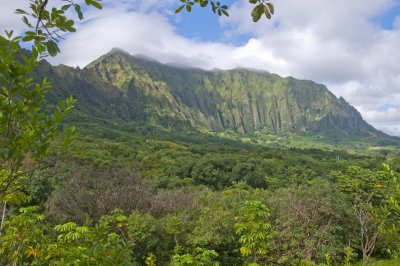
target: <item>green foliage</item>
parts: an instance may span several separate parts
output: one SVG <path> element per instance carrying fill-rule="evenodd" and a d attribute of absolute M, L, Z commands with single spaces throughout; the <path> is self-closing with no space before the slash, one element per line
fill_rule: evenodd
<path fill-rule="evenodd" d="M 352 217 L 353 211 L 347 203 L 343 194 L 335 188 L 335 185 L 331 184 L 325 180 L 318 179 L 307 184 L 297 185 L 279 189 L 269 196 L 268 202 L 271 207 L 271 220 L 274 226 L 275 234 L 271 246 L 271 253 L 275 255 L 274 263 L 294 264 L 298 260 L 306 260 L 321 263 L 325 261 L 325 254 L 329 254 L 332 261 L 340 261 L 344 245 L 349 241 L 353 241 L 358 244 L 353 231 L 353 226 L 356 221 Z"/>
<path fill-rule="evenodd" d="M 156 263 L 156 257 L 153 253 L 149 253 L 145 261 L 145 264 L 148 266 L 154 266 L 158 265 Z"/>
<path fill-rule="evenodd" d="M 221 264 L 214 260 L 218 257 L 218 253 L 213 250 L 209 250 L 201 248 L 195 248 L 195 253 L 193 256 L 192 254 L 174 255 L 172 258 L 171 266 L 187 266 L 191 265 L 196 266 L 209 266 L 207 265 L 213 266 L 217 266 Z"/>
<path fill-rule="evenodd" d="M 268 251 L 268 249 L 272 235 L 271 225 L 268 219 L 270 215 L 268 209 L 265 205 L 258 201 L 245 201 L 243 205 L 240 209 L 239 217 L 238 215 L 237 219 L 238 221 L 235 225 L 235 231 L 240 237 L 239 241 L 242 245 L 240 251 L 243 256 L 252 256 L 252 262 L 256 263 L 259 255 L 265 255 Z"/>
<path fill-rule="evenodd" d="M 63 265 L 68 264 L 91 265 L 138 265 L 170 264 L 175 265 L 241 265 L 250 261 L 255 265 L 283 264 L 298 265 L 313 265 L 324 262 L 334 264 L 342 262 L 348 265 L 356 261 L 355 250 L 346 244 L 350 241 L 343 236 L 359 241 L 352 230 L 356 222 L 348 215 L 353 212 L 345 196 L 335 189 L 334 184 L 319 180 L 316 184 L 305 184 L 301 186 L 291 186 L 271 192 L 263 189 L 253 189 L 243 182 L 235 183 L 233 187 L 219 191 L 206 190 L 193 196 L 195 204 L 178 209 L 173 209 L 166 215 L 155 217 L 149 213 L 135 210 L 129 216 L 120 210 L 114 210 L 108 215 L 101 216 L 97 222 L 86 221 L 83 225 L 73 222 L 65 222 L 54 227 L 50 226 L 36 207 L 22 209 L 20 214 L 12 216 L 6 223 L 0 241 L 1 263 L 8 264 L 16 261 L 20 264 L 27 263 L 34 265 Z M 390 216 L 390 221 L 398 221 L 397 216 Z M 271 205 L 271 211 L 267 208 L 264 201 Z M 390 171 L 384 170 L 384 173 L 390 175 Z M 160 198 L 168 204 L 166 198 Z"/>
<path fill-rule="evenodd" d="M 80 226 L 72 222 L 55 226 L 52 230 L 44 221 L 44 215 L 38 213 L 38 207 L 30 207 L 20 209 L 20 214 L 12 216 L 5 224 L 4 236 L 0 236 L 0 252 L 3 256 L 0 260 L 3 264 L 16 263 L 24 265 L 29 262 L 32 265 L 109 265 L 117 264 L 120 265 L 132 265 L 131 252 L 128 248 L 129 246 L 113 228 L 114 218 L 103 217 L 94 227 Z"/>
<path fill-rule="evenodd" d="M 207 198 L 199 212 L 196 220 L 192 224 L 191 234 L 187 237 L 187 243 L 194 247 L 200 246 L 209 248 L 220 249 L 228 249 L 226 248 L 235 246 L 236 239 L 234 233 L 234 227 L 233 229 L 235 214 L 234 209 L 239 202 L 228 202 L 233 198 L 229 196 L 215 197 L 211 194 L 206 195 Z"/>
<path fill-rule="evenodd" d="M 398 258 L 400 253 L 400 243 L 399 239 L 400 231 L 399 233 L 400 223 L 400 209 L 399 205 L 400 197 L 400 191 L 399 174 L 392 169 L 388 164 L 384 163 L 383 166 L 383 170 L 379 173 L 387 178 L 385 179 L 389 180 L 387 185 L 386 192 L 384 200 L 384 205 L 380 208 L 384 209 L 380 213 L 386 215 L 383 217 L 378 217 L 386 222 L 380 228 L 387 246 L 388 246 L 387 251 L 391 257 Z"/>
<path fill-rule="evenodd" d="M 219 1 L 207 0 L 180 0 L 183 4 L 175 10 L 175 13 L 179 13 L 181 11 L 185 8 L 187 12 L 191 12 L 194 5 L 198 5 L 203 8 L 209 5 L 210 4 L 212 12 L 217 14 L 220 16 L 224 15 L 229 17 L 229 13 L 227 12 L 228 6 L 220 3 Z"/>
<path fill-rule="evenodd" d="M 264 15 L 269 19 L 271 19 L 273 14 L 274 14 L 274 6 L 272 3 L 268 2 L 270 0 L 249 0 L 250 3 L 256 5 L 253 9 L 251 13 L 251 17 L 252 16 L 254 22 L 258 22 L 260 19 L 262 15 Z"/>
<path fill-rule="evenodd" d="M 57 129 L 64 118 L 71 110 L 75 102 L 71 96 L 64 101 L 59 101 L 58 105 L 53 111 L 51 115 L 44 113 L 41 109 L 45 94 L 51 87 L 50 83 L 44 78 L 41 84 L 35 83 L 33 79 L 29 76 L 38 65 L 39 51 L 34 47 L 30 56 L 25 55 L 21 50 L 18 44 L 20 37 L 12 38 L 12 32 L 8 32 L 6 38 L 0 35 L 0 83 L 1 87 L 0 102 L 0 164 L 3 169 L 1 173 L 0 194 L 1 200 L 5 195 L 19 190 L 21 186 L 14 183 L 23 183 L 22 180 L 29 180 L 28 175 L 37 168 L 37 164 L 47 153 L 51 141 L 57 137 L 59 133 Z M 67 133 L 67 139 L 71 139 L 75 135 L 73 127 L 64 131 Z"/>
<path fill-rule="evenodd" d="M 39 213 L 38 214 L 39 207 L 33 206 L 32 207 L 22 208 L 19 210 L 19 214 L 12 216 L 4 225 L 4 230 L 0 236 L 0 264 L 5 265 L 13 263 L 17 265 L 31 260 L 40 259 L 44 250 L 44 248 L 49 241 L 49 237 L 45 233 L 47 226 L 44 222 L 44 215 Z"/>
<path fill-rule="evenodd" d="M 36 1 L 30 1 L 29 12 L 18 8 L 15 13 L 24 15 L 22 20 L 31 30 L 25 32 L 23 36 L 13 37 L 13 31 L 6 31 L 4 36 L 0 36 L 0 165 L 1 169 L 0 182 L 0 201 L 6 200 L 7 195 L 13 193 L 20 193 L 23 188 L 23 183 L 29 181 L 29 178 L 43 157 L 47 154 L 50 143 L 59 135 L 58 128 L 62 120 L 71 110 L 76 101 L 70 96 L 64 101 L 58 101 L 58 106 L 49 114 L 43 110 L 43 100 L 51 85 L 44 77 L 40 84 L 35 81 L 33 71 L 39 67 L 39 60 L 46 56 L 45 51 L 53 57 L 60 51 L 56 43 L 60 37 L 58 31 L 71 32 L 75 31 L 73 20 L 67 18 L 64 13 L 70 6 L 74 6 L 79 18 L 83 18 L 80 6 L 71 0 L 64 1 L 70 3 L 59 8 L 48 6 L 48 0 L 40 0 Z M 77 134 L 74 127 L 64 128 L 65 137 L 64 144 L 69 144 Z M 28 42 L 33 42 L 31 53 L 21 50 L 19 41 Z M 87 0 L 86 4 L 101 8 L 97 0 Z"/>
<path fill-rule="evenodd" d="M 44 54 L 47 50 L 48 55 L 55 56 L 60 52 L 58 45 L 58 40 L 63 37 L 60 32 L 75 32 L 76 28 L 74 27 L 75 21 L 67 16 L 67 11 L 73 7 L 79 19 L 83 19 L 83 14 L 81 10 L 81 6 L 72 0 L 66 0 L 61 7 L 53 3 L 53 1 L 43 0 L 32 1 L 30 3 L 30 7 L 29 11 L 21 9 L 17 9 L 15 13 L 21 14 L 23 23 L 30 28 L 21 39 L 24 42 L 33 42 L 33 46 L 32 49 L 36 49 L 40 54 Z M 85 0 L 85 4 L 100 9 L 102 8 L 99 0 Z"/>
<path fill-rule="evenodd" d="M 356 256 L 356 255 L 353 248 L 349 246 L 348 246 L 344 248 L 344 266 L 351 266 L 353 261 Z"/>
<path fill-rule="evenodd" d="M 374 172 L 368 169 L 364 169 L 360 167 L 351 166 L 346 169 L 346 171 L 342 172 L 333 171 L 330 174 L 338 184 L 338 185 L 341 190 L 352 198 L 354 204 L 369 203 L 376 204 L 380 204 L 388 186 L 389 179 L 383 175 Z"/>
<path fill-rule="evenodd" d="M 187 12 L 191 12 L 194 5 L 197 5 L 203 8 L 208 6 L 212 6 L 211 7 L 212 12 L 217 14 L 220 16 L 224 15 L 229 17 L 229 13 L 227 12 L 228 6 L 218 1 L 210 0 L 180 0 L 183 4 L 176 9 L 174 13 L 180 13 L 184 8 Z M 257 4 L 251 13 L 254 22 L 258 22 L 262 15 L 265 15 L 270 20 L 275 10 L 274 5 L 267 0 L 248 0 L 252 4 Z"/>
<path fill-rule="evenodd" d="M 57 241 L 49 244 L 47 248 L 47 253 L 46 260 L 53 265 L 78 264 L 83 265 L 109 265 L 114 264 L 125 265 L 129 265 L 131 261 L 131 251 L 128 244 L 124 240 L 122 235 L 116 229 L 119 222 L 121 215 L 115 212 L 112 216 L 104 216 L 97 224 L 92 227 L 86 226 L 79 226 L 75 223 L 71 222 L 55 226 L 54 231 L 57 232 Z"/>
<path fill-rule="evenodd" d="M 398 213 L 390 211 L 390 206 L 397 206 L 394 199 L 399 193 L 399 187 L 396 174 L 387 164 L 383 164 L 383 170 L 376 173 L 356 167 L 348 167 L 346 174 L 335 172 L 332 173 L 337 181 L 339 186 L 344 192 L 350 196 L 350 201 L 355 211 L 355 215 L 358 221 L 360 230 L 361 249 L 363 256 L 363 264 L 366 265 L 375 249 L 377 243 L 382 237 L 385 230 L 390 230 L 392 235 L 396 230 L 396 225 L 398 218 Z"/>

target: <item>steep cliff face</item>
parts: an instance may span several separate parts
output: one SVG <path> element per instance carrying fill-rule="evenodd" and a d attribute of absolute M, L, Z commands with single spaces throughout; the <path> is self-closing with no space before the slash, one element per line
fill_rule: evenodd
<path fill-rule="evenodd" d="M 123 100 L 120 104 L 134 105 L 140 103 L 148 117 L 167 117 L 187 123 L 194 127 L 215 131 L 231 130 L 243 133 L 264 130 L 270 132 L 277 133 L 289 131 L 294 132 L 332 132 L 345 135 L 362 134 L 382 135 L 364 121 L 358 111 L 351 106 L 343 98 L 337 99 L 325 86 L 309 81 L 297 80 L 291 77 L 285 78 L 265 72 L 258 72 L 241 69 L 226 71 L 205 71 L 197 69 L 184 69 L 161 64 L 154 61 L 132 56 L 118 49 L 114 49 L 109 53 L 98 59 L 83 70 L 84 75 L 101 87 L 115 88 Z"/>

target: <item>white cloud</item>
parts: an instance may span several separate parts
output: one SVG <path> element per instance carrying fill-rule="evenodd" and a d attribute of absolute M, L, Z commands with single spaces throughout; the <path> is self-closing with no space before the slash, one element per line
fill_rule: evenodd
<path fill-rule="evenodd" d="M 101 11 L 89 11 L 85 13 L 85 22 L 78 25 L 78 32 L 67 36 L 66 40 L 61 43 L 61 54 L 51 62 L 83 66 L 107 52 L 113 47 L 119 47 L 133 54 L 145 54 L 165 63 L 171 62 L 209 69 L 216 68 L 228 69 L 240 66 L 265 70 L 285 76 L 289 75 L 326 84 L 338 96 L 342 96 L 353 105 L 357 106 L 367 121 L 380 129 L 400 136 L 400 113 L 396 106 L 400 106 L 400 50 L 398 46 L 400 42 L 400 15 L 396 20 L 392 30 L 383 29 L 373 21 L 396 4 L 398 0 L 376 0 L 368 3 L 364 0 L 305 0 L 301 1 L 285 0 L 274 0 L 276 7 L 276 13 L 271 21 L 264 20 L 255 24 L 251 20 L 250 14 L 251 6 L 247 0 L 237 0 L 230 10 L 231 17 L 220 19 L 227 40 L 243 34 L 253 36 L 241 46 L 218 42 L 202 42 L 198 40 L 191 40 L 177 34 L 168 17 L 179 0 L 115 0 L 104 2 L 105 8 Z M 10 17 L 0 17 L 1 25 L 12 25 L 16 21 Z M 24 0 L 18 0 L 14 7 L 15 1 L 6 1 L 8 10 L 17 6 Z M 396 109 L 385 109 L 384 106 L 391 106 Z"/>
<path fill-rule="evenodd" d="M 400 107 L 389 107 L 388 109 L 380 111 L 374 110 L 365 110 L 361 105 L 358 109 L 364 114 L 364 118 L 371 122 L 371 124 L 385 132 L 389 134 L 400 136 L 400 126 L 398 122 L 399 121 L 400 113 Z"/>
<path fill-rule="evenodd" d="M 21 15 L 18 15 L 14 13 L 17 8 L 23 9 L 27 9 L 28 7 L 28 1 L 24 0 L 15 0 L 11 1 L 1 0 L 0 4 L 1 4 L 0 28 L 0 33 L 3 34 L 5 30 L 9 30 L 7 31 L 14 30 L 15 34 L 20 34 L 25 28 L 21 20 Z"/>
<path fill-rule="evenodd" d="M 166 17 L 157 13 L 146 14 L 127 10 L 117 6 L 99 16 L 89 14 L 90 19 L 80 26 L 78 32 L 70 35 L 60 45 L 61 55 L 49 60 L 54 64 L 61 63 L 82 67 L 107 52 L 113 47 L 121 48 L 133 54 L 145 54 L 165 63 L 176 63 L 209 69 L 216 68 L 227 69 L 240 66 L 252 68 L 267 69 L 281 72 L 285 70 L 286 61 L 278 58 L 269 50 L 265 48 L 258 39 L 250 39 L 244 46 L 238 47 L 227 44 L 215 42 L 201 42 L 187 39 L 176 34 L 175 30 Z"/>

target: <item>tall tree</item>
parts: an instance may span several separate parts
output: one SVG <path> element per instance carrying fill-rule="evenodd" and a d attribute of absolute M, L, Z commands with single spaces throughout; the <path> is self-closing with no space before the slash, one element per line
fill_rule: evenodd
<path fill-rule="evenodd" d="M 235 224 L 235 228 L 236 232 L 240 237 L 239 241 L 241 244 L 240 252 L 246 257 L 251 256 L 252 263 L 257 263 L 260 256 L 265 255 L 268 251 L 268 249 L 272 235 L 271 225 L 268 219 L 269 215 L 269 210 L 265 205 L 258 201 L 245 201 L 243 205 L 240 209 L 240 214 L 237 218 L 238 222 Z"/>

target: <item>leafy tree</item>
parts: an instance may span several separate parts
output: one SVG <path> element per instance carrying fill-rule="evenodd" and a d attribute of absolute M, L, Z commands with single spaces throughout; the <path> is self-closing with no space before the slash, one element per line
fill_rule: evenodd
<path fill-rule="evenodd" d="M 179 246 L 179 234 L 182 227 L 182 222 L 180 218 L 176 215 L 170 215 L 165 217 L 164 228 L 166 233 L 172 235 L 173 235 L 174 241 L 176 247 Z"/>
<path fill-rule="evenodd" d="M 42 104 L 46 92 L 51 88 L 51 84 L 45 79 L 40 82 L 35 81 L 32 75 L 33 70 L 39 65 L 39 61 L 49 54 L 53 56 L 57 54 L 59 50 L 56 43 L 61 37 L 58 32 L 71 32 L 75 31 L 73 20 L 67 18 L 65 12 L 69 7 L 74 6 L 79 18 L 83 18 L 80 6 L 71 1 L 65 1 L 69 3 L 60 8 L 53 7 L 48 12 L 48 0 L 39 0 L 30 2 L 30 13 L 18 8 L 15 12 L 23 15 L 23 22 L 32 30 L 25 32 L 23 36 L 14 37 L 12 31 L 6 31 L 5 36 L 0 35 L 0 171 L 0 202 L 7 202 L 6 195 L 23 190 L 23 185 L 29 184 L 33 172 L 47 153 L 51 141 L 57 137 L 59 133 L 58 128 L 62 120 L 71 110 L 76 100 L 70 97 L 64 101 L 59 101 L 57 106 L 51 114 L 44 112 Z M 19 45 L 19 41 L 33 42 L 31 52 L 22 51 Z M 69 142 L 76 135 L 75 128 L 64 129 L 66 134 L 65 143 Z M 86 4 L 101 8 L 97 0 L 87 0 Z M 7 203 L 4 203 L 4 211 Z"/>
<path fill-rule="evenodd" d="M 391 213 L 388 206 L 396 193 L 396 180 L 395 175 L 388 165 L 383 164 L 384 170 L 376 173 L 357 167 L 349 167 L 345 173 L 333 172 L 331 174 L 337 182 L 340 189 L 346 193 L 349 197 L 354 210 L 354 214 L 357 219 L 359 227 L 361 249 L 363 257 L 363 265 L 367 265 L 369 260 L 377 245 L 378 240 L 382 237 L 385 230 L 389 225 L 394 225 L 391 220 Z"/>
<path fill-rule="evenodd" d="M 75 102 L 71 96 L 64 101 L 58 101 L 58 105 L 51 114 L 44 112 L 42 104 L 46 92 L 51 88 L 51 84 L 45 79 L 40 82 L 35 81 L 32 75 L 33 70 L 40 64 L 40 60 L 48 54 L 55 56 L 59 50 L 56 43 L 59 38 L 58 31 L 71 32 L 76 31 L 73 27 L 74 21 L 69 19 L 64 15 L 65 11 L 70 6 L 74 6 L 79 18 L 83 18 L 79 5 L 69 1 L 70 5 L 65 5 L 61 8 L 52 8 L 50 12 L 46 10 L 48 0 L 31 1 L 30 7 L 31 13 L 17 8 L 16 13 L 23 14 L 23 22 L 33 30 L 25 32 L 24 36 L 13 36 L 13 31 L 6 31 L 4 36 L 0 34 L 0 202 L 4 202 L 0 230 L 3 228 L 9 194 L 22 193 L 30 185 L 32 174 L 46 155 L 50 144 L 59 134 L 58 128 L 62 120 L 71 110 Z M 77 135 L 74 127 L 64 128 L 66 145 Z M 20 40 L 27 42 L 33 41 L 31 52 L 22 51 L 19 45 Z M 101 7 L 96 0 L 87 0 L 85 4 Z M 28 17 L 36 21 L 35 27 Z M 48 30 L 53 28 L 53 32 Z"/>
<path fill-rule="evenodd" d="M 241 254 L 246 257 L 251 256 L 253 263 L 257 263 L 259 256 L 265 255 L 268 251 L 268 249 L 272 235 L 271 225 L 268 219 L 270 214 L 268 209 L 265 205 L 258 201 L 245 201 L 243 205 L 240 209 L 240 213 L 237 218 L 238 222 L 235 224 L 235 228 L 236 232 L 240 237 L 239 241 L 242 246 L 240 249 Z"/>
<path fill-rule="evenodd" d="M 344 248 L 344 266 L 351 266 L 353 261 L 356 256 L 356 255 L 353 248 L 349 246 L 348 246 Z"/>
<path fill-rule="evenodd" d="M 5 235 L 0 237 L 0 263 L 7 265 L 11 264 L 16 265 L 113 265 L 134 265 L 131 253 L 130 245 L 119 226 L 127 219 L 117 211 L 109 216 L 103 216 L 98 223 L 93 226 L 80 226 L 73 222 L 58 225 L 53 228 L 46 224 L 44 215 L 39 213 L 39 207 L 20 208 L 20 213 L 12 216 L 5 224 Z"/>
<path fill-rule="evenodd" d="M 271 220 L 274 224 L 275 236 L 272 240 L 271 253 L 274 254 L 271 259 L 273 263 L 294 264 L 296 260 L 305 260 L 317 262 L 323 262 L 325 259 L 325 254 L 329 254 L 332 261 L 339 261 L 342 250 L 347 241 L 346 236 L 350 239 L 354 237 L 352 225 L 356 222 L 355 219 L 351 219 L 353 214 L 352 210 L 343 198 L 343 194 L 338 191 L 333 184 L 318 178 L 314 184 L 293 185 L 287 188 L 281 188 L 269 195 L 268 202 L 271 206 Z"/>
<path fill-rule="evenodd" d="M 218 262 L 214 260 L 218 257 L 218 253 L 213 250 L 209 250 L 201 248 L 197 248 L 195 249 L 195 253 L 193 256 L 192 254 L 174 255 L 172 259 L 171 265 L 174 266 L 192 266 L 190 265 L 197 266 L 216 266 L 220 265 L 219 262 Z"/>
<path fill-rule="evenodd" d="M 387 193 L 385 197 L 385 203 L 383 207 L 384 211 L 382 212 L 387 215 L 386 217 L 386 223 L 382 229 L 382 234 L 385 239 L 390 245 L 386 247 L 389 254 L 392 256 L 398 257 L 400 252 L 400 237 L 399 239 L 400 231 L 400 187 L 399 176 L 398 172 L 393 170 L 388 164 L 383 164 L 383 171 L 381 171 L 381 174 L 385 175 L 389 180 L 387 189 Z"/>
<path fill-rule="evenodd" d="M 10 220 L 5 222 L 4 227 L 5 228 L 4 233 L 0 238 L 0 264 L 5 265 L 14 264 L 14 265 L 26 263 L 36 259 L 40 260 L 42 254 L 50 240 L 49 236 L 44 233 L 47 228 L 44 222 L 44 215 L 38 213 L 38 207 L 28 207 L 19 209 L 19 214 L 12 216 Z"/>
<path fill-rule="evenodd" d="M 53 265 L 132 265 L 132 259 L 130 246 L 122 234 L 118 231 L 117 227 L 121 222 L 121 216 L 118 212 L 114 212 L 112 216 L 104 216 L 98 223 L 91 227 L 87 226 L 78 226 L 75 222 L 70 222 L 55 226 L 54 230 L 58 233 L 57 240 L 48 245 L 46 260 Z"/>
<path fill-rule="evenodd" d="M 41 110 L 41 105 L 44 98 L 44 93 L 50 89 L 51 85 L 45 80 L 40 84 L 34 82 L 33 78 L 29 76 L 33 70 L 38 65 L 39 53 L 34 46 L 30 58 L 21 51 L 18 42 L 20 37 L 12 38 L 12 32 L 8 32 L 6 38 L 0 36 L 0 82 L 1 86 L 0 103 L 0 165 L 2 169 L 0 177 L 0 199 L 4 199 L 5 195 L 20 190 L 23 183 L 28 182 L 32 172 L 37 168 L 37 164 L 47 153 L 51 141 L 58 136 L 58 127 L 65 116 L 69 113 L 75 101 L 71 96 L 65 101 L 59 101 L 58 107 L 56 107 L 51 115 L 48 115 Z M 71 128 L 68 132 L 73 133 L 75 128 Z M 17 181 L 20 185 L 16 185 Z"/>
<path fill-rule="evenodd" d="M 154 217 L 147 213 L 143 213 L 139 211 L 133 211 L 131 215 L 127 219 L 127 234 L 131 242 L 133 243 L 132 248 L 133 252 L 137 258 L 138 261 L 143 262 L 143 261 L 149 253 L 155 253 L 157 244 L 160 239 L 158 232 L 159 229 L 158 222 Z"/>

